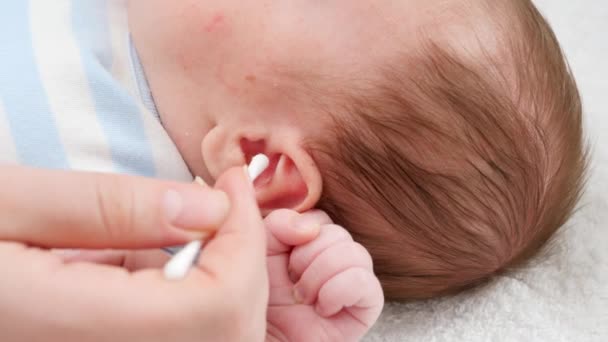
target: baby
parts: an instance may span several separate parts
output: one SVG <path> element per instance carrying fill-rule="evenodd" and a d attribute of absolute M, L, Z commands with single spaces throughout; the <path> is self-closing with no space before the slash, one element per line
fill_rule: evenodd
<path fill-rule="evenodd" d="M 481 283 L 530 259 L 568 219 L 580 195 L 585 167 L 580 97 L 554 34 L 531 2 L 526 0 L 423 1 L 419 0 L 353 1 L 131 0 L 128 4 L 129 31 L 134 44 L 131 53 L 140 76 L 141 106 L 128 101 L 129 81 L 115 77 L 125 89 L 101 92 L 111 75 L 122 74 L 118 57 L 98 52 L 96 62 L 83 68 L 106 68 L 86 85 L 98 96 L 76 100 L 94 105 L 101 124 L 111 148 L 95 149 L 94 144 L 69 153 L 91 157 L 81 168 L 107 169 L 164 177 L 189 178 L 189 171 L 168 171 L 181 162 L 159 128 L 147 118 L 127 116 L 134 111 L 158 112 L 160 121 L 191 172 L 211 183 L 227 168 L 247 163 L 257 153 L 270 156 L 272 166 L 255 182 L 259 205 L 265 214 L 284 207 L 302 212 L 316 207 L 324 210 L 370 251 L 387 300 L 413 300 L 455 293 Z M 94 32 L 85 31 L 79 44 L 104 44 Z M 15 85 L 0 81 L 0 97 L 5 103 Z M 61 121 L 57 125 L 81 132 L 80 140 L 92 139 L 93 134 Z M 73 166 L 68 160 L 58 159 L 35 165 L 49 167 Z M 72 24 L 77 27 L 101 16 L 75 17 Z M 29 150 L 18 143 L 15 151 L 26 164 Z M 35 139 L 55 143 L 60 139 L 43 132 Z M 73 46 L 53 47 L 48 49 L 64 55 Z M 142 143 L 146 137 L 162 136 L 149 146 Z M 110 36 L 121 36 L 116 26 L 107 28 Z M 58 100 L 50 108 L 69 108 Z M 98 113 L 119 106 L 107 117 Z M 110 51 L 124 51 L 117 42 Z M 152 97 L 142 90 L 148 82 Z M 110 157 L 111 165 L 104 164 L 102 156 Z M 65 142 L 56 146 L 84 146 Z M 13 119 L 13 128 L 25 119 Z"/>
<path fill-rule="evenodd" d="M 387 298 L 397 300 L 421 299 L 457 292 L 483 282 L 530 259 L 567 220 L 579 196 L 584 173 L 585 155 L 582 138 L 580 97 L 553 32 L 531 2 L 526 0 L 482 1 L 275 1 L 132 1 L 129 11 L 131 30 L 163 122 L 192 171 L 210 181 L 229 166 L 243 164 L 258 152 L 271 156 L 272 166 L 257 185 L 259 205 L 267 212 L 283 207 L 302 211 L 318 206 L 347 228 L 372 255 Z"/>

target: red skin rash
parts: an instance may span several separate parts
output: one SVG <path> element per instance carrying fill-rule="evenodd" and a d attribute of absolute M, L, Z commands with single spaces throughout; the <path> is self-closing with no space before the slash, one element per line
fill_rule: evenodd
<path fill-rule="evenodd" d="M 220 13 L 219 13 L 214 16 L 212 20 L 204 26 L 204 30 L 209 33 L 211 33 L 224 23 L 224 15 Z"/>
<path fill-rule="evenodd" d="M 211 20 L 205 24 L 202 28 L 205 32 L 209 33 L 213 33 L 222 27 L 225 22 L 225 17 L 221 12 L 215 14 Z M 234 93 L 239 93 L 239 88 L 227 80 L 225 73 L 225 67 L 224 62 L 217 67 L 216 72 L 216 78 L 229 90 Z"/>
<path fill-rule="evenodd" d="M 257 84 L 258 79 L 256 75 L 252 73 L 248 73 L 240 78 L 236 78 L 231 77 L 229 67 L 224 61 L 215 70 L 215 78 L 234 95 L 238 96 L 242 96 L 249 91 L 249 86 L 253 86 Z M 230 34 L 230 26 L 226 17 L 222 12 L 218 12 L 207 22 L 202 27 L 203 31 L 209 34 L 213 34 L 223 39 Z M 182 65 L 189 66 L 186 56 L 182 56 Z M 240 82 L 245 81 L 244 84 Z"/>

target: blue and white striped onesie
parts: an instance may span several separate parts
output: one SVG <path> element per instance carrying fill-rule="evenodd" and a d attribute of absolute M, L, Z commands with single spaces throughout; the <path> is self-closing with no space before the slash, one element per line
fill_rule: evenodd
<path fill-rule="evenodd" d="M 17 163 L 35 167 L 121 173 L 188 181 L 192 179 L 187 167 L 162 125 L 154 106 L 143 72 L 130 39 L 124 0 L 1 0 L 0 5 L 0 163 Z"/>

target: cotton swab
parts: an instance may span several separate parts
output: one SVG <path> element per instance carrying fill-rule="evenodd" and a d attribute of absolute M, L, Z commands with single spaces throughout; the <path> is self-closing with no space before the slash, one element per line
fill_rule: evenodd
<path fill-rule="evenodd" d="M 172 256 L 179 252 L 183 247 L 184 246 L 179 246 L 177 247 L 167 247 L 161 249 Z M 198 184 L 204 187 L 208 186 L 207 185 L 203 179 L 197 176 L 194 181 L 194 183 Z"/>
<path fill-rule="evenodd" d="M 203 241 L 192 241 L 177 253 L 168 261 L 163 270 L 165 278 L 169 280 L 178 280 L 184 278 L 198 256 L 203 245 Z M 250 180 L 253 182 L 267 169 L 270 163 L 269 158 L 262 154 L 254 156 L 247 169 Z"/>
<path fill-rule="evenodd" d="M 269 158 L 262 154 L 260 154 L 253 157 L 248 167 L 248 173 L 251 180 L 253 182 L 267 169 L 270 163 Z"/>
<path fill-rule="evenodd" d="M 198 240 L 199 241 L 193 241 L 188 244 L 182 249 L 173 256 L 167 263 L 164 268 L 164 275 L 166 279 L 171 280 L 175 280 L 182 279 L 188 272 L 193 262 L 196 258 L 199 252 L 202 247 L 202 241 Z"/>

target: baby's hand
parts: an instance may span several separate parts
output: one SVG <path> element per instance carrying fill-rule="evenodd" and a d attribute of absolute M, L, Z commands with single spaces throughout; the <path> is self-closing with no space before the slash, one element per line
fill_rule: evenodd
<path fill-rule="evenodd" d="M 369 254 L 360 244 L 356 243 L 345 229 L 332 223 L 331 219 L 323 212 L 313 211 L 303 214 L 288 210 L 279 210 L 269 215 L 265 221 L 268 232 L 268 268 L 270 284 L 270 296 L 267 319 L 268 319 L 267 341 L 359 341 L 376 321 L 382 310 L 384 301 L 383 293 L 379 281 L 373 272 L 372 260 Z"/>

